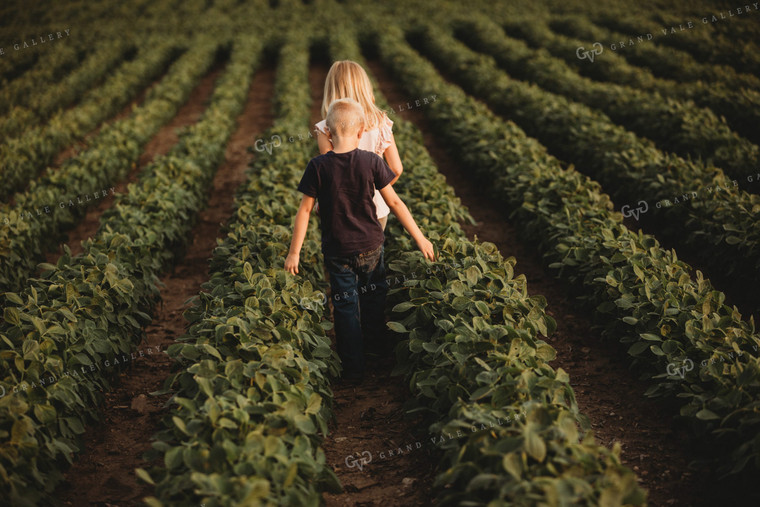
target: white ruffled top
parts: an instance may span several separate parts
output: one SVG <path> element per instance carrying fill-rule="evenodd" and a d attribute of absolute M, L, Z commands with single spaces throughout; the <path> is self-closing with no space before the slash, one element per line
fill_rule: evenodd
<path fill-rule="evenodd" d="M 383 123 L 377 127 L 370 130 L 365 131 L 360 140 L 358 148 L 360 149 L 373 152 L 382 157 L 384 152 L 392 142 L 392 128 L 393 122 L 385 114 Z M 382 218 L 390 215 L 390 210 L 377 189 L 375 189 L 375 193 L 373 199 L 376 209 L 377 217 Z M 315 124 L 315 128 L 324 134 L 327 134 L 328 130 L 325 119 Z"/>

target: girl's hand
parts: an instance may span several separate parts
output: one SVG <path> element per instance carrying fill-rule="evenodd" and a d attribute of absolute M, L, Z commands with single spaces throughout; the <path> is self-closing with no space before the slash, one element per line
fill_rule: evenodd
<path fill-rule="evenodd" d="M 423 254 L 426 259 L 433 261 L 435 261 L 435 256 L 433 244 L 427 239 L 423 237 L 417 243 L 418 247 Z"/>
<path fill-rule="evenodd" d="M 289 272 L 294 275 L 298 273 L 298 267 L 300 256 L 301 255 L 297 254 L 289 253 L 285 261 L 285 265 L 284 266 L 285 270 Z"/>

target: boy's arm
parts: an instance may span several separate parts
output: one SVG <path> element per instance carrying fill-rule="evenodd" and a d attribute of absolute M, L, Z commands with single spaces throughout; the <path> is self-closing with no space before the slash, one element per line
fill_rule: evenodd
<path fill-rule="evenodd" d="M 293 236 L 287 258 L 286 257 L 284 268 L 294 275 L 298 273 L 298 266 L 300 257 L 300 253 L 306 234 L 309 222 L 309 218 L 315 202 L 315 198 L 310 196 L 304 195 L 296 215 L 295 220 Z"/>
<path fill-rule="evenodd" d="M 426 239 L 414 220 L 405 204 L 397 195 L 391 185 L 387 185 L 378 191 L 390 209 L 399 220 L 402 225 L 410 234 L 417 244 L 424 257 L 430 260 L 435 260 L 435 255 L 432 243 Z"/>

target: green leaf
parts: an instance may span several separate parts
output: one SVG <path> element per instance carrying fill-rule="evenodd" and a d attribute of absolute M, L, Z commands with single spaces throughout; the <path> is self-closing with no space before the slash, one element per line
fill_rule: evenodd
<path fill-rule="evenodd" d="M 476 285 L 478 281 L 481 274 L 480 270 L 475 266 L 471 266 L 465 270 L 465 276 L 467 281 L 470 286 Z"/>
<path fill-rule="evenodd" d="M 171 470 L 175 468 L 180 466 L 183 462 L 183 454 L 182 456 L 183 446 L 179 446 L 171 449 L 165 454 L 164 461 L 167 468 Z"/>
<path fill-rule="evenodd" d="M 451 304 L 456 311 L 460 312 L 466 309 L 470 305 L 471 301 L 469 298 L 462 296 L 458 296 L 454 298 Z"/>
<path fill-rule="evenodd" d="M 216 348 L 211 345 L 207 344 L 203 344 L 203 348 L 206 352 L 215 357 L 221 361 L 223 360 L 222 356 L 221 355 Z"/>
<path fill-rule="evenodd" d="M 34 427 L 30 419 L 23 417 L 14 421 L 11 431 L 11 438 L 10 443 L 14 445 L 20 445 L 22 440 L 29 434 L 33 433 Z"/>
<path fill-rule="evenodd" d="M 230 419 L 223 417 L 222 417 L 218 419 L 217 423 L 220 427 L 230 429 L 234 429 L 238 428 L 238 426 L 235 422 Z"/>
<path fill-rule="evenodd" d="M 297 474 L 298 468 L 298 463 L 294 461 L 290 466 L 285 480 L 283 483 L 283 487 L 286 488 L 290 487 L 294 481 Z"/>
<path fill-rule="evenodd" d="M 312 393 L 309 398 L 306 410 L 304 411 L 308 414 L 314 414 L 318 413 L 321 407 L 322 402 L 322 398 L 316 393 Z"/>
<path fill-rule="evenodd" d="M 709 409 L 702 409 L 696 413 L 696 417 L 699 419 L 704 420 L 713 420 L 720 419 L 720 417 Z"/>
<path fill-rule="evenodd" d="M 513 477 L 518 480 L 521 478 L 522 466 L 521 460 L 519 456 L 515 453 L 506 454 L 503 458 L 502 463 L 503 468 Z"/>
<path fill-rule="evenodd" d="M 69 427 L 73 432 L 77 434 L 81 434 L 85 432 L 85 429 L 80 419 L 76 417 L 69 417 L 65 419 Z"/>
<path fill-rule="evenodd" d="M 478 301 L 475 303 L 475 307 L 476 307 L 482 316 L 490 315 L 490 310 L 487 304 L 482 301 Z"/>
<path fill-rule="evenodd" d="M 400 333 L 408 333 L 408 331 L 405 327 L 405 326 L 398 322 L 393 321 L 389 321 L 387 324 L 388 328 L 395 332 Z"/>
<path fill-rule="evenodd" d="M 410 302 L 407 301 L 405 302 L 400 303 L 393 307 L 392 311 L 395 312 L 404 312 L 410 309 L 415 308 L 416 305 Z"/>
<path fill-rule="evenodd" d="M 21 323 L 19 313 L 17 308 L 11 307 L 6 307 L 4 310 L 4 320 L 11 325 L 20 326 Z"/>
<path fill-rule="evenodd" d="M 637 342 L 632 345 L 628 350 L 628 354 L 633 356 L 637 356 L 649 348 L 649 344 L 645 342 L 641 341 L 642 342 Z"/>
<path fill-rule="evenodd" d="M 727 236 L 725 240 L 727 244 L 731 245 L 735 245 L 741 243 L 742 239 L 738 237 L 734 236 Z"/>
<path fill-rule="evenodd" d="M 56 411 L 54 407 L 50 405 L 41 405 L 39 404 L 34 406 L 34 413 L 37 418 L 41 423 L 46 424 L 52 422 L 56 420 L 57 415 Z"/>
<path fill-rule="evenodd" d="M 24 304 L 22 299 L 16 294 L 11 292 L 6 292 L 5 295 L 7 299 L 11 302 L 19 305 L 23 305 Z"/>
<path fill-rule="evenodd" d="M 206 394 L 210 398 L 214 396 L 214 391 L 212 383 L 208 378 L 200 377 L 196 377 L 195 379 L 202 392 Z"/>
<path fill-rule="evenodd" d="M 540 462 L 544 460 L 546 453 L 546 447 L 544 442 L 536 432 L 526 427 L 525 435 L 525 449 L 530 456 Z"/>
<path fill-rule="evenodd" d="M 148 472 L 141 468 L 138 468 L 134 471 L 136 471 L 136 475 L 145 482 L 151 484 L 151 485 L 155 485 L 155 483 L 152 479 L 148 473 Z"/>
<path fill-rule="evenodd" d="M 187 430 L 185 423 L 182 419 L 176 416 L 173 416 L 172 419 L 176 427 L 183 433 L 189 436 L 190 436 L 190 434 Z"/>

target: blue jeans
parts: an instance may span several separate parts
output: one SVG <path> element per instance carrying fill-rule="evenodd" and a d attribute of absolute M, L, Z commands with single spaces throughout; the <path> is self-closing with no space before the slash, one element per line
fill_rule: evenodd
<path fill-rule="evenodd" d="M 365 368 L 364 351 L 364 339 L 375 340 L 384 334 L 385 325 L 384 318 L 384 310 L 388 284 L 385 278 L 384 249 L 382 245 L 376 249 L 347 257 L 325 256 L 325 264 L 329 275 L 332 294 L 333 317 L 338 354 L 343 364 L 343 377 L 353 378 L 362 376 Z"/>

